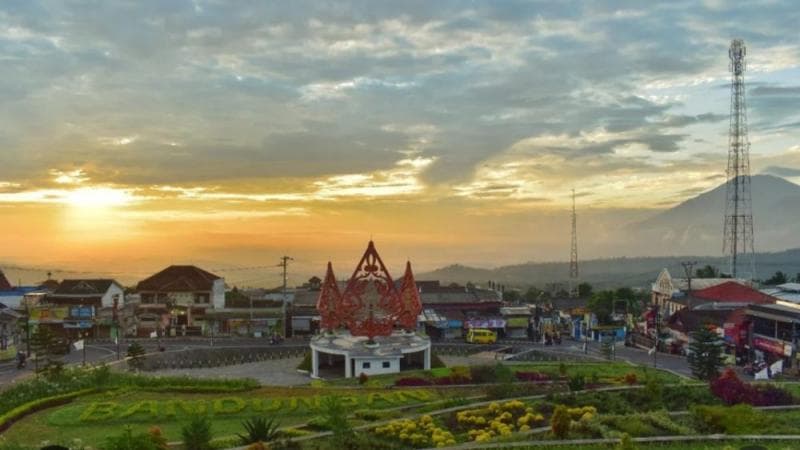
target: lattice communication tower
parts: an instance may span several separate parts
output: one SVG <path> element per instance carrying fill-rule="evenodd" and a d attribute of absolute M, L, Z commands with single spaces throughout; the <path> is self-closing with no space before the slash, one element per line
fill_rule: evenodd
<path fill-rule="evenodd" d="M 749 271 L 749 278 L 755 278 L 754 240 L 749 159 L 749 146 L 744 79 L 746 48 L 742 39 L 734 39 L 729 49 L 730 69 L 732 75 L 731 92 L 729 141 L 726 193 L 726 208 L 724 226 L 723 253 L 730 256 L 730 273 L 733 278 L 741 277 L 743 268 Z"/>
<path fill-rule="evenodd" d="M 569 278 L 570 296 L 574 298 L 578 296 L 579 273 L 578 266 L 577 228 L 577 223 L 575 201 L 575 191 L 573 188 L 572 193 L 572 203 L 571 226 L 571 250 L 569 274 Z"/>

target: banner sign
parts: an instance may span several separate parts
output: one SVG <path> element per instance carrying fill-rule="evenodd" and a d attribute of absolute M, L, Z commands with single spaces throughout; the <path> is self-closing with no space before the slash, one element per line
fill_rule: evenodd
<path fill-rule="evenodd" d="M 466 328 L 505 328 L 506 324 L 505 320 L 499 319 L 489 319 L 487 320 L 475 319 L 466 321 Z"/>
<path fill-rule="evenodd" d="M 770 339 L 759 337 L 754 337 L 753 342 L 754 347 L 755 347 L 770 353 L 782 355 L 784 354 L 784 346 L 783 342 L 778 341 Z"/>

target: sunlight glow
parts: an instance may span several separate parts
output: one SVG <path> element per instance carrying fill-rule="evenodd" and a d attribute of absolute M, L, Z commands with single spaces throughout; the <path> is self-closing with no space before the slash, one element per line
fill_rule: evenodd
<path fill-rule="evenodd" d="M 73 206 L 88 207 L 92 208 L 127 205 L 133 202 L 134 198 L 130 190 L 124 189 L 118 189 L 107 187 L 86 187 L 67 192 L 65 196 L 65 202 Z"/>

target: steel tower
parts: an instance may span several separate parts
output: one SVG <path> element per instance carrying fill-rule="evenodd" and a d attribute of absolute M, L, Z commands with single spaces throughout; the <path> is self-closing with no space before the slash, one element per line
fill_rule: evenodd
<path fill-rule="evenodd" d="M 571 250 L 569 274 L 570 290 L 570 296 L 574 298 L 578 296 L 578 281 L 579 277 L 578 264 L 577 230 L 577 225 L 575 201 L 575 190 L 572 188 L 572 203 L 571 226 Z"/>
<path fill-rule="evenodd" d="M 748 270 L 750 279 L 755 277 L 754 243 L 749 160 L 749 147 L 744 80 L 746 48 L 742 39 L 734 39 L 729 49 L 730 69 L 732 75 L 731 92 L 729 141 L 726 193 L 726 208 L 724 226 L 723 253 L 730 256 L 730 275 L 735 278 L 742 275 L 740 268 Z"/>

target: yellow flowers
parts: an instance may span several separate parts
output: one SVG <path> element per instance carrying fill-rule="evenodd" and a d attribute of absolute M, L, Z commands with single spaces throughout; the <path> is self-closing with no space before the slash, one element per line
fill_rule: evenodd
<path fill-rule="evenodd" d="M 456 444 L 455 438 L 452 433 L 437 426 L 430 415 L 423 415 L 416 421 L 409 419 L 401 419 L 393 421 L 384 426 L 375 428 L 375 432 L 380 435 L 399 438 L 403 443 L 411 445 L 415 447 L 424 447 L 428 446 L 443 447 Z"/>
<path fill-rule="evenodd" d="M 567 412 L 574 421 L 582 420 L 591 420 L 597 411 L 595 407 L 591 406 L 580 407 L 568 408 Z"/>
<path fill-rule="evenodd" d="M 457 422 L 461 425 L 473 427 L 466 433 L 470 439 L 476 442 L 484 442 L 499 436 L 509 436 L 515 431 L 529 432 L 532 426 L 543 421 L 544 417 L 540 414 L 535 413 L 533 409 L 520 400 L 512 400 L 504 403 L 493 402 L 484 408 L 460 411 L 456 415 Z"/>

